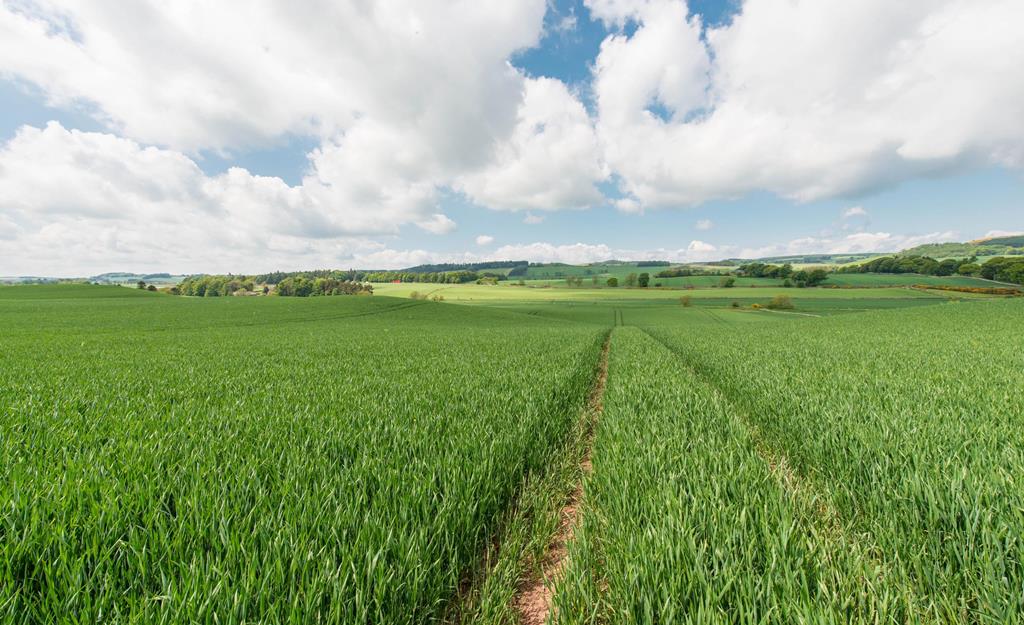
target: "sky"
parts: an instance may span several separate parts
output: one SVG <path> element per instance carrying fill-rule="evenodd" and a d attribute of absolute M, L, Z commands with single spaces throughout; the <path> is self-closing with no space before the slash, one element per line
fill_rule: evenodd
<path fill-rule="evenodd" d="M 615 258 L 693 261 L 803 253 L 897 251 L 920 243 L 964 240 L 1024 230 L 1024 42 L 1017 31 L 1024 18 L 1021 0 L 567 0 L 316 0 L 297 5 L 279 0 L 252 2 L 49 0 L 0 0 L 0 275 L 87 276 L 105 272 L 242 273 L 320 268 L 397 268 L 431 262 L 469 262 L 496 259 L 583 263 Z"/>

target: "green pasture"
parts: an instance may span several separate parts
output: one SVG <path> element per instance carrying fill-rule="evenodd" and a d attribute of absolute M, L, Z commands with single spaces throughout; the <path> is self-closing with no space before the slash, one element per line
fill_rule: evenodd
<path fill-rule="evenodd" d="M 516 623 L 518 588 L 537 576 L 569 495 L 577 491 L 580 524 L 569 544 L 565 574 L 555 585 L 556 623 L 1014 623 L 1022 612 L 1024 472 L 1023 300 L 865 283 L 853 288 L 789 288 L 747 285 L 730 288 L 577 288 L 531 285 L 376 285 L 374 296 L 183 298 L 116 286 L 62 285 L 0 287 L 0 621 L 8 623 Z M 587 410 L 605 352 L 608 364 L 602 415 Z M 778 295 L 790 298 L 792 309 L 772 311 L 762 308 Z M 412 299 L 413 291 L 444 301 Z"/>

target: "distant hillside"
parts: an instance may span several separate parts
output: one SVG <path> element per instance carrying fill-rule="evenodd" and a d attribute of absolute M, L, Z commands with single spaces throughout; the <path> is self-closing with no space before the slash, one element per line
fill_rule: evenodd
<path fill-rule="evenodd" d="M 137 282 L 141 280 L 148 284 L 169 285 L 179 284 L 186 276 L 182 275 L 173 275 L 169 273 L 160 273 L 142 274 L 127 272 L 111 272 L 88 277 L 86 281 L 102 284 L 128 284 Z"/>
<path fill-rule="evenodd" d="M 723 266 L 740 266 L 754 261 L 773 264 L 812 265 L 839 265 L 863 261 L 876 257 L 878 253 L 854 253 L 832 254 L 823 253 L 817 254 L 777 256 L 753 259 L 733 258 L 711 263 L 694 263 L 692 264 Z"/>
<path fill-rule="evenodd" d="M 511 260 L 507 261 L 492 261 L 473 263 L 455 263 L 425 264 L 407 268 L 398 271 L 409 273 L 437 273 L 461 271 L 479 271 L 495 269 L 511 269 L 528 266 L 530 263 L 525 260 Z"/>
<path fill-rule="evenodd" d="M 955 242 L 928 244 L 917 246 L 900 252 L 901 255 L 907 255 L 926 256 L 934 258 L 1013 255 L 1024 255 L 1024 235 L 1009 236 L 989 238 L 960 243 Z"/>

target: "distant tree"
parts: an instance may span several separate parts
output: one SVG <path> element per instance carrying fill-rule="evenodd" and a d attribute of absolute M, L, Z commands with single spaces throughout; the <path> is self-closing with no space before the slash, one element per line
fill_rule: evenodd
<path fill-rule="evenodd" d="M 818 268 L 813 270 L 808 273 L 807 286 L 817 286 L 824 282 L 828 279 L 828 273 L 826 270 Z"/>
<path fill-rule="evenodd" d="M 270 289 L 268 285 L 264 285 L 262 289 L 262 293 L 265 295 L 268 295 L 270 291 Z"/>
<path fill-rule="evenodd" d="M 630 287 L 636 286 L 638 278 L 637 273 L 631 273 L 626 276 L 625 282 L 625 286 Z"/>
<path fill-rule="evenodd" d="M 608 287 L 613 287 L 613 288 L 618 286 L 618 279 L 615 277 L 609 277 L 606 283 Z"/>
<path fill-rule="evenodd" d="M 648 272 L 644 272 L 639 274 L 638 279 L 638 283 L 639 287 L 644 288 L 648 288 L 650 280 L 650 276 Z"/>
<path fill-rule="evenodd" d="M 688 295 L 684 296 L 683 296 L 679 299 L 680 303 L 683 307 L 690 307 L 692 304 L 691 297 Z"/>
<path fill-rule="evenodd" d="M 791 298 L 785 295 L 776 295 L 766 306 L 766 308 L 777 310 L 785 310 L 794 308 Z"/>
<path fill-rule="evenodd" d="M 157 287 L 154 285 L 150 284 L 147 288 L 148 291 L 153 292 L 157 291 Z"/>
<path fill-rule="evenodd" d="M 719 288 L 731 288 L 735 286 L 736 279 L 731 276 L 723 276 L 719 281 Z"/>
<path fill-rule="evenodd" d="M 146 288 L 146 284 L 144 281 L 140 280 L 137 283 L 137 288 L 141 290 Z"/>
<path fill-rule="evenodd" d="M 971 276 L 976 275 L 981 271 L 981 266 L 974 262 L 966 262 L 961 264 L 957 270 L 957 274 L 964 276 Z"/>

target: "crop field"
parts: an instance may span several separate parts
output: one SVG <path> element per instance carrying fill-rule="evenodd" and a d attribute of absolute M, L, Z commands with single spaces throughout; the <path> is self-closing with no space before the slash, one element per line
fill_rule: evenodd
<path fill-rule="evenodd" d="M 0 623 L 138 623 L 1014 623 L 1024 611 L 1024 383 L 1024 300 L 892 288 L 786 289 L 775 287 L 682 290 L 385 284 L 373 296 L 191 298 L 110 286 L 61 285 L 0 287 Z M 779 295 L 792 297 L 792 310 L 753 308 Z M 443 302 L 408 299 L 413 290 L 444 296 Z"/>
<path fill-rule="evenodd" d="M 423 623 L 439 617 L 512 501 L 524 475 L 543 467 L 563 441 L 586 393 L 603 334 L 591 327 L 517 317 L 512 324 L 502 312 L 375 298 L 323 298 L 319 300 L 184 300 L 111 287 L 79 287 L 56 300 L 50 286 L 30 292 L 0 290 L 3 366 L 0 370 L 0 451 L 3 473 L 0 483 L 0 613 L 6 622 L 55 622 L 75 613 L 81 622 L 334 622 Z M 77 299 L 103 293 L 125 297 Z"/>
<path fill-rule="evenodd" d="M 991 288 L 999 285 L 992 281 L 970 276 L 930 276 L 915 274 L 834 273 L 829 276 L 827 284 L 848 287 L 908 286 L 916 285 Z"/>

